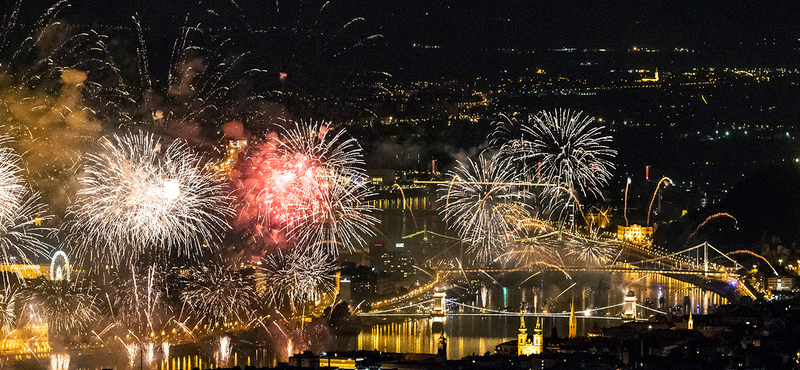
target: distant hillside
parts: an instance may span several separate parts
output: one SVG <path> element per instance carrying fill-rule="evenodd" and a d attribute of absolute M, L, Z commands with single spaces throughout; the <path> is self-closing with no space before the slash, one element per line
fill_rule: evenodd
<path fill-rule="evenodd" d="M 685 246 L 692 246 L 706 241 L 723 251 L 746 249 L 761 253 L 765 244 L 781 245 L 787 249 L 784 253 L 795 255 L 799 253 L 800 237 L 800 165 L 792 164 L 770 168 L 755 174 L 736 186 L 727 195 L 723 201 L 713 207 L 690 213 L 678 220 L 658 227 L 654 236 L 654 243 L 677 250 Z M 703 222 L 713 215 L 717 216 L 698 229 Z M 719 213 L 726 213 L 736 218 L 737 222 L 726 216 Z"/>

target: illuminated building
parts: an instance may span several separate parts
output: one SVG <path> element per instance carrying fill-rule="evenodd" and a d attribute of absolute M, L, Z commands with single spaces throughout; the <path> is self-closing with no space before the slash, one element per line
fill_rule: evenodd
<path fill-rule="evenodd" d="M 787 277 L 771 277 L 767 278 L 767 290 L 772 291 L 791 291 L 796 288 L 795 283 L 795 279 L 791 277 Z"/>
<path fill-rule="evenodd" d="M 433 293 L 433 298 L 434 301 L 433 306 L 433 315 L 443 315 L 446 311 L 446 293 L 442 291 Z"/>
<path fill-rule="evenodd" d="M 575 315 L 574 308 L 574 301 L 571 305 L 571 312 L 569 318 L 569 338 L 575 338 L 577 333 L 577 319 Z"/>
<path fill-rule="evenodd" d="M 36 356 L 48 354 L 50 350 L 48 332 L 48 326 L 46 322 L 41 323 L 29 322 L 20 329 L 15 330 L 8 334 L 0 343 L 0 355 L 5 356 L 36 355 Z"/>
<path fill-rule="evenodd" d="M 687 329 L 692 330 L 693 330 L 693 320 L 692 313 L 690 310 L 689 314 L 689 318 L 687 324 Z"/>
<path fill-rule="evenodd" d="M 32 355 L 36 356 L 47 355 L 50 351 L 48 331 L 48 326 L 46 322 L 39 320 L 31 320 L 19 328 L 10 332 L 0 343 L 0 356 L 22 356 L 26 357 Z M 5 264 L 0 264 L 0 272 L 16 274 L 19 278 L 32 279 L 43 276 L 55 280 L 69 280 L 71 270 L 68 259 L 65 253 L 58 250 L 54 255 L 49 265 Z"/>
<path fill-rule="evenodd" d="M 653 78 L 647 77 L 642 78 L 641 81 L 642 82 L 658 82 L 659 80 L 659 74 L 658 69 L 656 69 L 655 74 Z"/>
<path fill-rule="evenodd" d="M 618 228 L 617 239 L 622 240 L 637 244 L 644 244 L 649 245 L 651 242 L 653 234 L 653 227 L 643 227 L 639 225 L 635 224 L 630 226 L 625 226 L 619 225 Z"/>
<path fill-rule="evenodd" d="M 532 338 L 528 338 L 527 331 L 525 324 L 524 316 L 521 316 L 521 324 L 519 330 L 517 345 L 517 355 L 524 355 L 541 354 L 543 350 L 543 336 L 539 318 L 537 316 L 537 321 Z"/>
<path fill-rule="evenodd" d="M 49 276 L 50 265 L 39 265 L 17 264 L 8 264 L 4 263 L 0 265 L 0 273 L 11 273 L 16 275 L 20 278 L 25 279 L 32 279 L 36 278 L 40 276 Z"/>
<path fill-rule="evenodd" d="M 246 147 L 248 143 L 247 140 L 229 140 L 226 145 L 224 157 L 215 162 L 209 162 L 208 167 L 223 178 L 230 178 L 235 164 L 240 152 Z"/>

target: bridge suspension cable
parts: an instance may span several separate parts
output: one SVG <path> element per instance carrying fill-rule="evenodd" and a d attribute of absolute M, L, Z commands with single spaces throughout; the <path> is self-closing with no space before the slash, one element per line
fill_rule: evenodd
<path fill-rule="evenodd" d="M 655 309 L 635 303 L 634 306 L 640 308 L 652 311 L 657 313 L 666 315 L 666 312 Z"/>

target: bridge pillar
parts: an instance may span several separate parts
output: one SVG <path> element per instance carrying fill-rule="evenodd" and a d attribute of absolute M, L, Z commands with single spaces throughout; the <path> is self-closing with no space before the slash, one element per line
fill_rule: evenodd
<path fill-rule="evenodd" d="M 444 315 L 446 311 L 446 292 L 435 292 L 433 296 L 433 304 L 432 309 L 433 315 Z"/>
<path fill-rule="evenodd" d="M 636 320 L 636 311 L 635 307 L 636 301 L 636 296 L 632 290 L 624 297 L 623 308 L 623 320 Z"/>

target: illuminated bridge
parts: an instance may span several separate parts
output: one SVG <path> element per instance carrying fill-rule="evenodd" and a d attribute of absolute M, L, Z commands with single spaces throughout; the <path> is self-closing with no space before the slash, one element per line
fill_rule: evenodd
<path fill-rule="evenodd" d="M 666 312 L 638 304 L 633 300 L 625 299 L 622 303 L 579 311 L 569 312 L 554 312 L 524 313 L 483 308 L 451 300 L 446 300 L 443 294 L 438 297 L 404 306 L 358 314 L 362 317 L 402 317 L 406 318 L 445 317 L 474 316 L 489 317 L 532 316 L 554 318 L 568 318 L 572 316 L 591 319 L 616 320 L 638 320 L 647 318 L 649 313 L 667 314 Z"/>
<path fill-rule="evenodd" d="M 623 243 L 614 262 L 603 266 L 560 266 L 534 265 L 519 267 L 494 267 L 480 268 L 472 267 L 435 269 L 435 280 L 402 296 L 373 303 L 372 312 L 360 314 L 368 316 L 428 316 L 432 311 L 426 306 L 431 303 L 431 299 L 440 288 L 462 277 L 472 280 L 466 275 L 483 275 L 493 280 L 497 277 L 511 273 L 523 273 L 530 274 L 528 278 L 549 272 L 563 273 L 569 280 L 573 274 L 592 273 L 631 274 L 647 275 L 658 274 L 693 285 L 703 290 L 712 292 L 734 302 L 743 294 L 755 297 L 753 293 L 739 278 L 737 272 L 742 268 L 740 264 L 707 243 L 703 243 L 675 253 L 668 253 L 656 247 L 649 247 Z M 470 310 L 464 311 L 465 306 L 460 306 L 458 310 L 439 308 L 448 315 L 498 316 L 519 315 L 519 313 L 492 310 L 474 307 Z M 723 258 L 728 266 L 711 262 L 710 253 L 716 254 L 716 259 Z M 582 313 L 582 317 L 596 317 L 599 309 L 592 309 L 590 313 Z M 537 315 L 560 317 L 559 313 L 542 314 Z M 448 304 L 463 305 L 462 303 L 450 302 Z M 597 317 L 609 317 L 601 315 Z"/>

